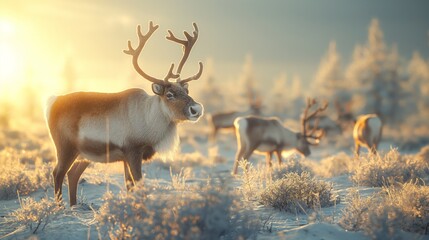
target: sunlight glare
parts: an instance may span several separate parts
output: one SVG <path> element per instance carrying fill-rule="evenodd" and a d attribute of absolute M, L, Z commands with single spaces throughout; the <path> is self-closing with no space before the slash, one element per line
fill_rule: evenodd
<path fill-rule="evenodd" d="M 14 85 L 18 82 L 21 70 L 21 66 L 20 55 L 15 45 L 15 37 L 16 27 L 12 22 L 5 19 L 0 19 L 0 87 L 4 89 L 8 88 Z"/>
<path fill-rule="evenodd" d="M 9 82 L 14 81 L 15 78 L 19 70 L 19 63 L 18 58 L 12 48 L 6 44 L 1 44 L 0 47 L 0 81 L 3 82 Z"/>

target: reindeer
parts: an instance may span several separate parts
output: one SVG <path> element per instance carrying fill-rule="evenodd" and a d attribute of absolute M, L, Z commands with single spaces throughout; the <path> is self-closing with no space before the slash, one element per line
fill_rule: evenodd
<path fill-rule="evenodd" d="M 359 155 L 361 146 L 368 148 L 374 155 L 376 153 L 378 146 L 382 133 L 382 123 L 379 117 L 375 114 L 368 114 L 359 116 L 354 126 L 353 136 L 355 143 L 355 151 L 356 155 Z"/>
<path fill-rule="evenodd" d="M 256 100 L 258 101 L 253 101 L 250 103 L 250 107 L 247 111 L 239 112 L 241 111 L 221 112 L 212 114 L 209 118 L 209 122 L 212 127 L 212 132 L 210 138 L 212 142 L 214 142 L 216 138 L 217 134 L 220 129 L 234 129 L 234 120 L 239 117 L 249 116 L 250 115 L 261 115 L 261 104 L 260 100 Z"/>
<path fill-rule="evenodd" d="M 308 122 L 326 109 L 328 105 L 327 103 L 320 107 L 310 114 L 308 112 L 317 102 L 313 99 L 307 99 L 307 105 L 303 113 L 301 120 L 301 132 L 295 132 L 283 126 L 283 125 L 278 118 L 267 118 L 252 116 L 237 118 L 234 122 L 238 146 L 232 174 L 236 175 L 239 161 L 243 159 L 247 160 L 251 156 L 254 151 L 257 153 L 266 155 L 266 164 L 271 167 L 272 154 L 275 152 L 277 156 L 279 164 L 280 165 L 282 161 L 282 151 L 292 150 L 293 149 L 305 156 L 311 155 L 309 145 L 317 145 L 324 134 L 323 130 L 316 136 L 317 126 L 317 120 L 316 122 L 316 126 L 310 130 L 308 127 Z M 314 142 L 308 140 L 312 138 Z"/>
<path fill-rule="evenodd" d="M 177 124 L 186 121 L 196 122 L 203 114 L 203 106 L 195 101 L 188 94 L 188 82 L 199 79 L 202 73 L 203 65 L 199 61 L 199 71 L 193 76 L 181 79 L 181 71 L 198 36 L 197 24 L 193 24 L 194 29 L 193 36 L 184 31 L 186 40 L 176 38 L 169 29 L 167 39 L 183 46 L 183 55 L 176 72 L 173 74 L 174 64 L 172 64 L 167 75 L 162 80 L 149 75 L 140 68 L 138 61 L 139 56 L 145 44 L 158 27 L 150 21 L 148 32 L 143 36 L 140 25 L 136 27 L 139 43 L 135 49 L 128 40 L 128 49 L 123 52 L 132 56 L 132 62 L 135 69 L 141 76 L 152 83 L 152 90 L 155 95 L 148 95 L 143 89 L 130 89 L 116 93 L 76 92 L 65 95 L 52 97 L 49 101 L 46 112 L 46 117 L 49 130 L 57 151 L 57 162 L 53 171 L 55 195 L 57 201 L 62 201 L 62 184 L 66 173 L 68 178 L 70 206 L 75 205 L 78 180 L 90 161 L 74 161 L 80 155 L 89 160 L 99 162 L 108 162 L 123 161 L 125 182 L 128 191 L 142 178 L 141 166 L 142 160 L 150 160 L 154 154 L 170 154 L 177 148 L 179 139 L 177 132 Z M 173 78 L 176 82 L 169 82 Z"/>

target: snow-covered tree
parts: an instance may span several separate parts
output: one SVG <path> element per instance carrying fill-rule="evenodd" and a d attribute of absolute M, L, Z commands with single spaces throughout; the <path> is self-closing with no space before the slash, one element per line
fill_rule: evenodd
<path fill-rule="evenodd" d="M 287 83 L 287 76 L 284 72 L 274 80 L 274 81 L 272 89 L 269 95 L 269 110 L 271 114 L 278 116 L 283 116 L 286 110 L 285 105 L 287 104 L 289 96 L 288 95 L 289 91 L 289 87 Z"/>
<path fill-rule="evenodd" d="M 353 95 L 355 112 L 359 114 L 366 113 L 377 113 L 387 122 L 393 123 L 398 120 L 399 116 L 399 103 L 398 99 L 402 96 L 400 71 L 399 64 L 399 59 L 396 47 L 389 49 L 387 48 L 383 38 L 383 33 L 377 19 L 373 19 L 370 25 L 368 33 L 368 39 L 366 45 L 362 46 L 356 46 L 353 56 L 353 60 L 348 67 L 346 73 L 347 85 L 354 90 L 355 97 Z"/>
<path fill-rule="evenodd" d="M 345 83 L 343 74 L 341 68 L 341 60 L 336 48 L 336 44 L 333 40 L 329 45 L 328 51 L 321 61 L 315 77 L 314 82 L 312 86 L 312 90 L 314 95 L 320 96 L 330 100 L 334 100 L 339 98 L 344 89 L 344 85 Z"/>
<path fill-rule="evenodd" d="M 198 93 L 199 97 L 198 98 L 203 104 L 206 112 L 211 113 L 223 110 L 224 104 L 224 97 L 222 93 L 222 89 L 216 81 L 214 74 L 214 63 L 212 59 L 208 59 L 206 62 L 205 79 L 202 79 L 204 82 Z"/>
<path fill-rule="evenodd" d="M 418 52 L 415 52 L 407 67 L 408 77 L 408 82 L 404 87 L 409 93 L 408 100 L 406 106 L 408 110 L 412 109 L 421 116 L 429 112 L 429 62 L 425 61 Z"/>
<path fill-rule="evenodd" d="M 260 94 L 257 89 L 259 87 L 255 80 L 255 76 L 253 68 L 253 60 L 251 55 L 246 55 L 244 64 L 243 65 L 242 70 L 235 84 L 234 83 L 234 88 L 233 92 L 238 96 L 233 99 L 234 106 L 241 109 L 247 109 L 252 104 L 261 100 Z"/>

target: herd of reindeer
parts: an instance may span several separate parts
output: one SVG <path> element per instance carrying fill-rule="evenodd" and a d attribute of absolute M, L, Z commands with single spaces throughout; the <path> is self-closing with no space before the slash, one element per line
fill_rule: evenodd
<path fill-rule="evenodd" d="M 134 48 L 128 40 L 128 49 L 123 52 L 131 56 L 134 69 L 145 79 L 151 82 L 153 95 L 149 95 L 142 89 L 135 88 L 116 93 L 76 92 L 50 98 L 46 108 L 46 119 L 50 134 L 56 148 L 57 160 L 53 171 L 55 199 L 62 202 L 62 183 L 67 174 L 70 206 L 77 204 L 76 194 L 79 178 L 91 161 L 100 162 L 123 161 L 126 190 L 131 190 L 138 180 L 142 179 L 142 160 L 149 160 L 157 153 L 162 155 L 171 153 L 180 144 L 176 126 L 183 121 L 197 122 L 203 114 L 203 106 L 193 100 L 188 91 L 188 83 L 201 77 L 204 65 L 199 61 L 199 71 L 193 76 L 182 78 L 181 71 L 198 37 L 198 27 L 194 22 L 192 35 L 185 31 L 183 39 L 177 38 L 169 29 L 166 39 L 179 44 L 183 49 L 183 55 L 176 70 L 173 62 L 165 78 L 157 78 L 149 75 L 140 67 L 138 58 L 147 41 L 159 27 L 150 22 L 148 31 L 143 35 L 140 25 L 137 27 L 138 45 Z M 295 132 L 286 127 L 276 118 L 270 118 L 259 116 L 256 109 L 246 112 L 225 113 L 215 114 L 211 117 L 215 135 L 219 128 L 234 128 L 237 138 L 238 148 L 232 173 L 236 175 L 238 162 L 243 159 L 248 159 L 253 152 L 266 154 L 267 164 L 271 165 L 272 154 L 276 153 L 279 163 L 281 163 L 281 151 L 294 149 L 307 157 L 310 153 L 309 145 L 317 145 L 324 134 L 318 127 L 320 113 L 327 109 L 327 103 L 321 106 L 313 99 L 309 99 L 301 119 L 301 132 Z M 381 136 L 381 121 L 376 115 L 370 114 L 357 119 L 353 132 L 357 154 L 362 145 L 375 152 Z M 75 161 L 79 155 L 86 159 Z M 309 112 L 313 107 L 318 107 L 313 112 Z"/>
<path fill-rule="evenodd" d="M 327 131 L 337 130 L 342 131 L 342 127 L 333 120 L 322 114 L 327 108 L 329 104 L 325 102 L 324 106 L 319 106 L 315 99 L 308 98 L 306 106 L 302 114 L 300 124 L 302 129 L 298 132 L 294 131 L 287 127 L 276 117 L 263 117 L 258 104 L 254 105 L 251 104 L 249 110 L 242 112 L 237 111 L 216 113 L 209 116 L 209 122 L 212 128 L 211 141 L 214 142 L 220 129 L 234 129 L 237 142 L 237 151 L 232 174 L 236 175 L 239 161 L 248 159 L 254 152 L 265 155 L 267 166 L 271 168 L 272 165 L 271 160 L 274 152 L 280 165 L 282 161 L 282 152 L 292 150 L 296 151 L 304 156 L 308 156 L 311 152 L 309 146 L 318 144 Z M 381 137 L 382 123 L 379 117 L 375 114 L 368 114 L 359 116 L 357 120 L 352 119 L 351 115 L 345 117 L 345 121 L 354 121 L 353 137 L 355 142 L 355 152 L 358 156 L 362 146 L 368 148 L 372 153 L 376 152 Z M 317 107 L 313 112 L 309 113 L 309 111 Z M 324 124 L 319 125 L 320 121 Z"/>

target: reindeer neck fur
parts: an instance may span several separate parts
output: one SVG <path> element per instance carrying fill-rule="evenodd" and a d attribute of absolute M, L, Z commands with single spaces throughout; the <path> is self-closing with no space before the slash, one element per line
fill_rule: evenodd
<path fill-rule="evenodd" d="M 148 142 L 155 150 L 157 152 L 162 155 L 171 155 L 177 148 L 179 143 L 179 139 L 177 131 L 177 126 L 178 122 L 173 119 L 173 115 L 166 105 L 158 95 L 150 96 L 146 94 L 143 94 L 133 102 L 128 105 L 128 110 L 131 127 L 130 130 L 135 132 L 129 134 L 132 136 L 138 141 Z"/>
<path fill-rule="evenodd" d="M 283 141 L 283 150 L 289 150 L 293 148 L 297 145 L 299 137 L 299 132 L 292 131 L 292 130 L 284 126 L 281 132 Z"/>

